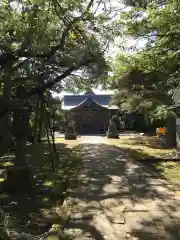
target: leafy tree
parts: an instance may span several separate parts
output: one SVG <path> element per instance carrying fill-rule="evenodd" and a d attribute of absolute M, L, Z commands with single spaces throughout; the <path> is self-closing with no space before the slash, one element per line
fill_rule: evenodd
<path fill-rule="evenodd" d="M 60 89 L 70 83 L 79 84 L 83 78 L 85 84 L 97 84 L 100 79 L 106 72 L 107 66 L 103 56 L 103 51 L 105 51 L 109 40 L 112 39 L 111 30 L 111 25 L 107 26 L 109 21 L 108 12 L 100 13 L 95 12 L 94 7 L 102 2 L 97 2 L 93 1 L 87 2 L 78 1 L 74 3 L 70 1 L 54 1 L 48 1 L 33 0 L 29 1 L 16 1 L 16 7 L 9 3 L 5 2 L 2 6 L 0 14 L 2 21 L 0 28 L 1 38 L 1 52 L 0 61 L 2 72 L 3 94 L 1 99 L 2 103 L 1 115 L 7 110 L 10 98 L 10 93 L 15 84 L 24 84 L 28 86 L 28 97 L 47 89 L 53 88 L 55 84 L 61 82 L 61 85 L 56 85 L 55 90 Z M 89 83 L 87 77 L 91 76 Z"/>
<path fill-rule="evenodd" d="M 119 104 L 124 110 L 137 110 L 144 113 L 148 120 L 154 121 L 158 120 L 165 121 L 175 115 L 171 109 L 173 102 L 173 94 L 179 83 L 179 63 L 180 58 L 179 51 L 180 48 L 178 39 L 179 35 L 178 27 L 180 23 L 179 8 L 178 2 L 171 0 L 162 2 L 156 1 L 147 3 L 146 8 L 140 7 L 134 7 L 128 12 L 121 14 L 120 19 L 118 22 L 124 30 L 124 36 L 146 41 L 146 46 L 138 52 L 137 48 L 133 53 L 125 53 L 118 56 L 113 66 L 113 87 L 117 88 L 118 92 L 115 98 L 115 102 Z"/>
<path fill-rule="evenodd" d="M 171 39 L 171 35 L 167 33 L 168 24 L 170 25 L 169 28 L 173 28 L 172 24 L 173 23 L 161 18 L 164 17 L 170 16 L 169 10 L 170 6 L 170 0 L 164 7 L 156 9 L 154 5 L 149 5 L 148 10 L 143 10 L 138 8 L 134 9 L 128 13 L 123 16 L 124 19 L 128 19 L 126 26 L 125 24 L 126 29 L 125 34 L 135 37 L 143 38 L 147 38 L 147 44 L 145 48 L 141 51 L 133 54 L 119 55 L 113 67 L 114 79 L 124 79 L 117 84 L 125 84 L 126 87 L 130 86 L 132 91 L 137 93 L 139 96 L 139 93 L 144 94 L 143 97 L 150 96 L 150 94 L 158 95 L 159 99 L 155 98 L 157 100 L 161 100 L 161 96 L 165 94 L 167 104 L 172 104 L 171 97 L 175 88 L 176 88 L 179 80 L 178 76 L 179 62 L 179 58 L 178 47 L 176 43 L 177 50 L 172 48 L 172 42 L 175 42 Z M 141 16 L 145 15 L 141 20 L 134 16 L 139 13 Z M 164 41 L 162 47 L 158 44 Z M 162 21 L 165 26 L 160 26 Z M 133 89 L 131 84 L 135 83 L 134 84 Z M 130 22 L 133 17 L 134 21 Z M 174 22 L 175 26 L 178 22 Z M 174 9 L 177 7 L 173 5 Z M 155 26 L 154 22 L 157 22 Z M 169 39 L 167 42 L 167 37 Z M 170 96 L 169 98 L 166 96 Z"/>
<path fill-rule="evenodd" d="M 13 133 L 16 139 L 16 163 L 26 166 L 27 164 L 25 150 L 27 130 L 28 126 L 29 110 L 25 112 L 24 107 L 33 106 L 32 110 L 32 114 L 40 98 L 41 100 L 49 94 L 49 90 L 60 91 L 63 89 L 77 89 L 81 89 L 104 83 L 108 70 L 108 66 L 104 57 L 104 53 L 108 48 L 109 42 L 113 40 L 114 36 L 119 30 L 114 31 L 114 23 L 110 17 L 111 11 L 110 6 L 104 1 L 95 0 L 85 1 L 69 1 L 65 0 L 61 1 L 57 0 L 53 1 L 32 0 L 16 1 L 2 1 L 0 13 L 1 22 L 0 25 L 0 65 L 1 69 L 0 78 L 1 87 L 0 108 L 1 129 L 8 129 L 7 122 L 11 115 L 13 116 Z M 42 114 L 40 114 L 39 120 L 40 124 L 39 128 L 42 129 Z M 26 124 L 21 123 L 21 119 L 26 119 Z M 41 113 L 42 105 L 37 108 Z"/>

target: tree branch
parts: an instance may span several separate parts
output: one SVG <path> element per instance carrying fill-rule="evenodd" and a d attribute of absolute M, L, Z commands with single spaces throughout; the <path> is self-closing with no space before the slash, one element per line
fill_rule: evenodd
<path fill-rule="evenodd" d="M 28 92 L 27 97 L 30 97 L 36 94 L 42 93 L 43 92 L 48 89 L 51 89 L 55 84 L 59 82 L 63 79 L 70 75 L 71 73 L 72 72 L 77 69 L 75 68 L 77 67 L 73 66 L 71 67 L 64 72 L 64 73 L 57 77 L 52 81 L 45 84 L 41 86 L 35 87 Z"/>
<path fill-rule="evenodd" d="M 90 1 L 86 9 L 82 14 L 80 17 L 76 17 L 71 21 L 68 20 L 68 22 L 62 17 L 60 17 L 62 21 L 63 21 L 65 25 L 68 24 L 65 30 L 63 31 L 60 43 L 56 45 L 51 47 L 51 48 L 48 52 L 44 53 L 37 54 L 31 53 L 27 51 L 18 50 L 20 51 L 15 54 L 19 57 L 30 57 L 45 58 L 49 58 L 55 54 L 58 49 L 63 50 L 64 48 L 65 41 L 69 31 L 77 21 L 82 20 L 88 12 L 89 10 L 92 6 L 94 2 L 94 0 L 90 0 Z M 63 9 L 59 3 L 58 6 L 61 10 L 61 11 L 65 17 L 67 17 Z M 77 29 L 79 33 L 80 33 L 82 34 L 83 33 L 78 30 L 80 29 Z"/>

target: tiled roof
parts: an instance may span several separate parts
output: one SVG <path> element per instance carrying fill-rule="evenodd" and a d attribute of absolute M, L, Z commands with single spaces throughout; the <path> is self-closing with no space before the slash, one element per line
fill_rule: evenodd
<path fill-rule="evenodd" d="M 67 110 L 69 110 L 76 107 L 80 105 L 88 99 L 100 105 L 109 109 L 118 109 L 117 106 L 111 106 L 110 103 L 111 99 L 111 95 L 98 95 L 91 93 L 87 93 L 83 95 L 65 95 L 63 99 L 62 105 L 62 109 Z"/>

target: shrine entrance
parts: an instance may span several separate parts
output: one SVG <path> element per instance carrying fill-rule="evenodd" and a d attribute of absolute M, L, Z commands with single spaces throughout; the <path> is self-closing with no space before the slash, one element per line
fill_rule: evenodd
<path fill-rule="evenodd" d="M 76 132 L 80 134 L 105 134 L 105 133 L 107 130 L 109 122 L 110 114 L 108 109 L 99 105 L 94 102 L 87 101 L 80 106 L 79 106 L 71 110 L 69 114 L 69 117 L 75 121 L 76 128 Z"/>
<path fill-rule="evenodd" d="M 106 129 L 106 124 L 103 123 L 101 118 L 100 118 L 99 114 L 95 113 L 95 114 L 87 116 L 86 115 L 82 115 L 81 126 L 80 124 L 80 129 L 79 129 L 81 134 L 101 134 L 105 133 Z"/>

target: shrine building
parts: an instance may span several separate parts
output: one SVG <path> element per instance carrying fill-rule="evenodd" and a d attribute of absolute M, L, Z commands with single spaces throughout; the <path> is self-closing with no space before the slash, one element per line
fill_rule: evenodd
<path fill-rule="evenodd" d="M 109 123 L 109 121 L 112 115 L 116 114 L 118 110 L 118 107 L 110 104 L 112 95 L 100 95 L 96 94 L 91 91 L 92 92 L 86 92 L 85 94 L 81 95 L 65 95 L 62 102 L 62 110 L 64 110 L 66 114 L 67 123 L 70 119 L 71 120 L 75 121 L 76 127 L 76 132 L 79 134 L 103 134 L 107 131 Z"/>

